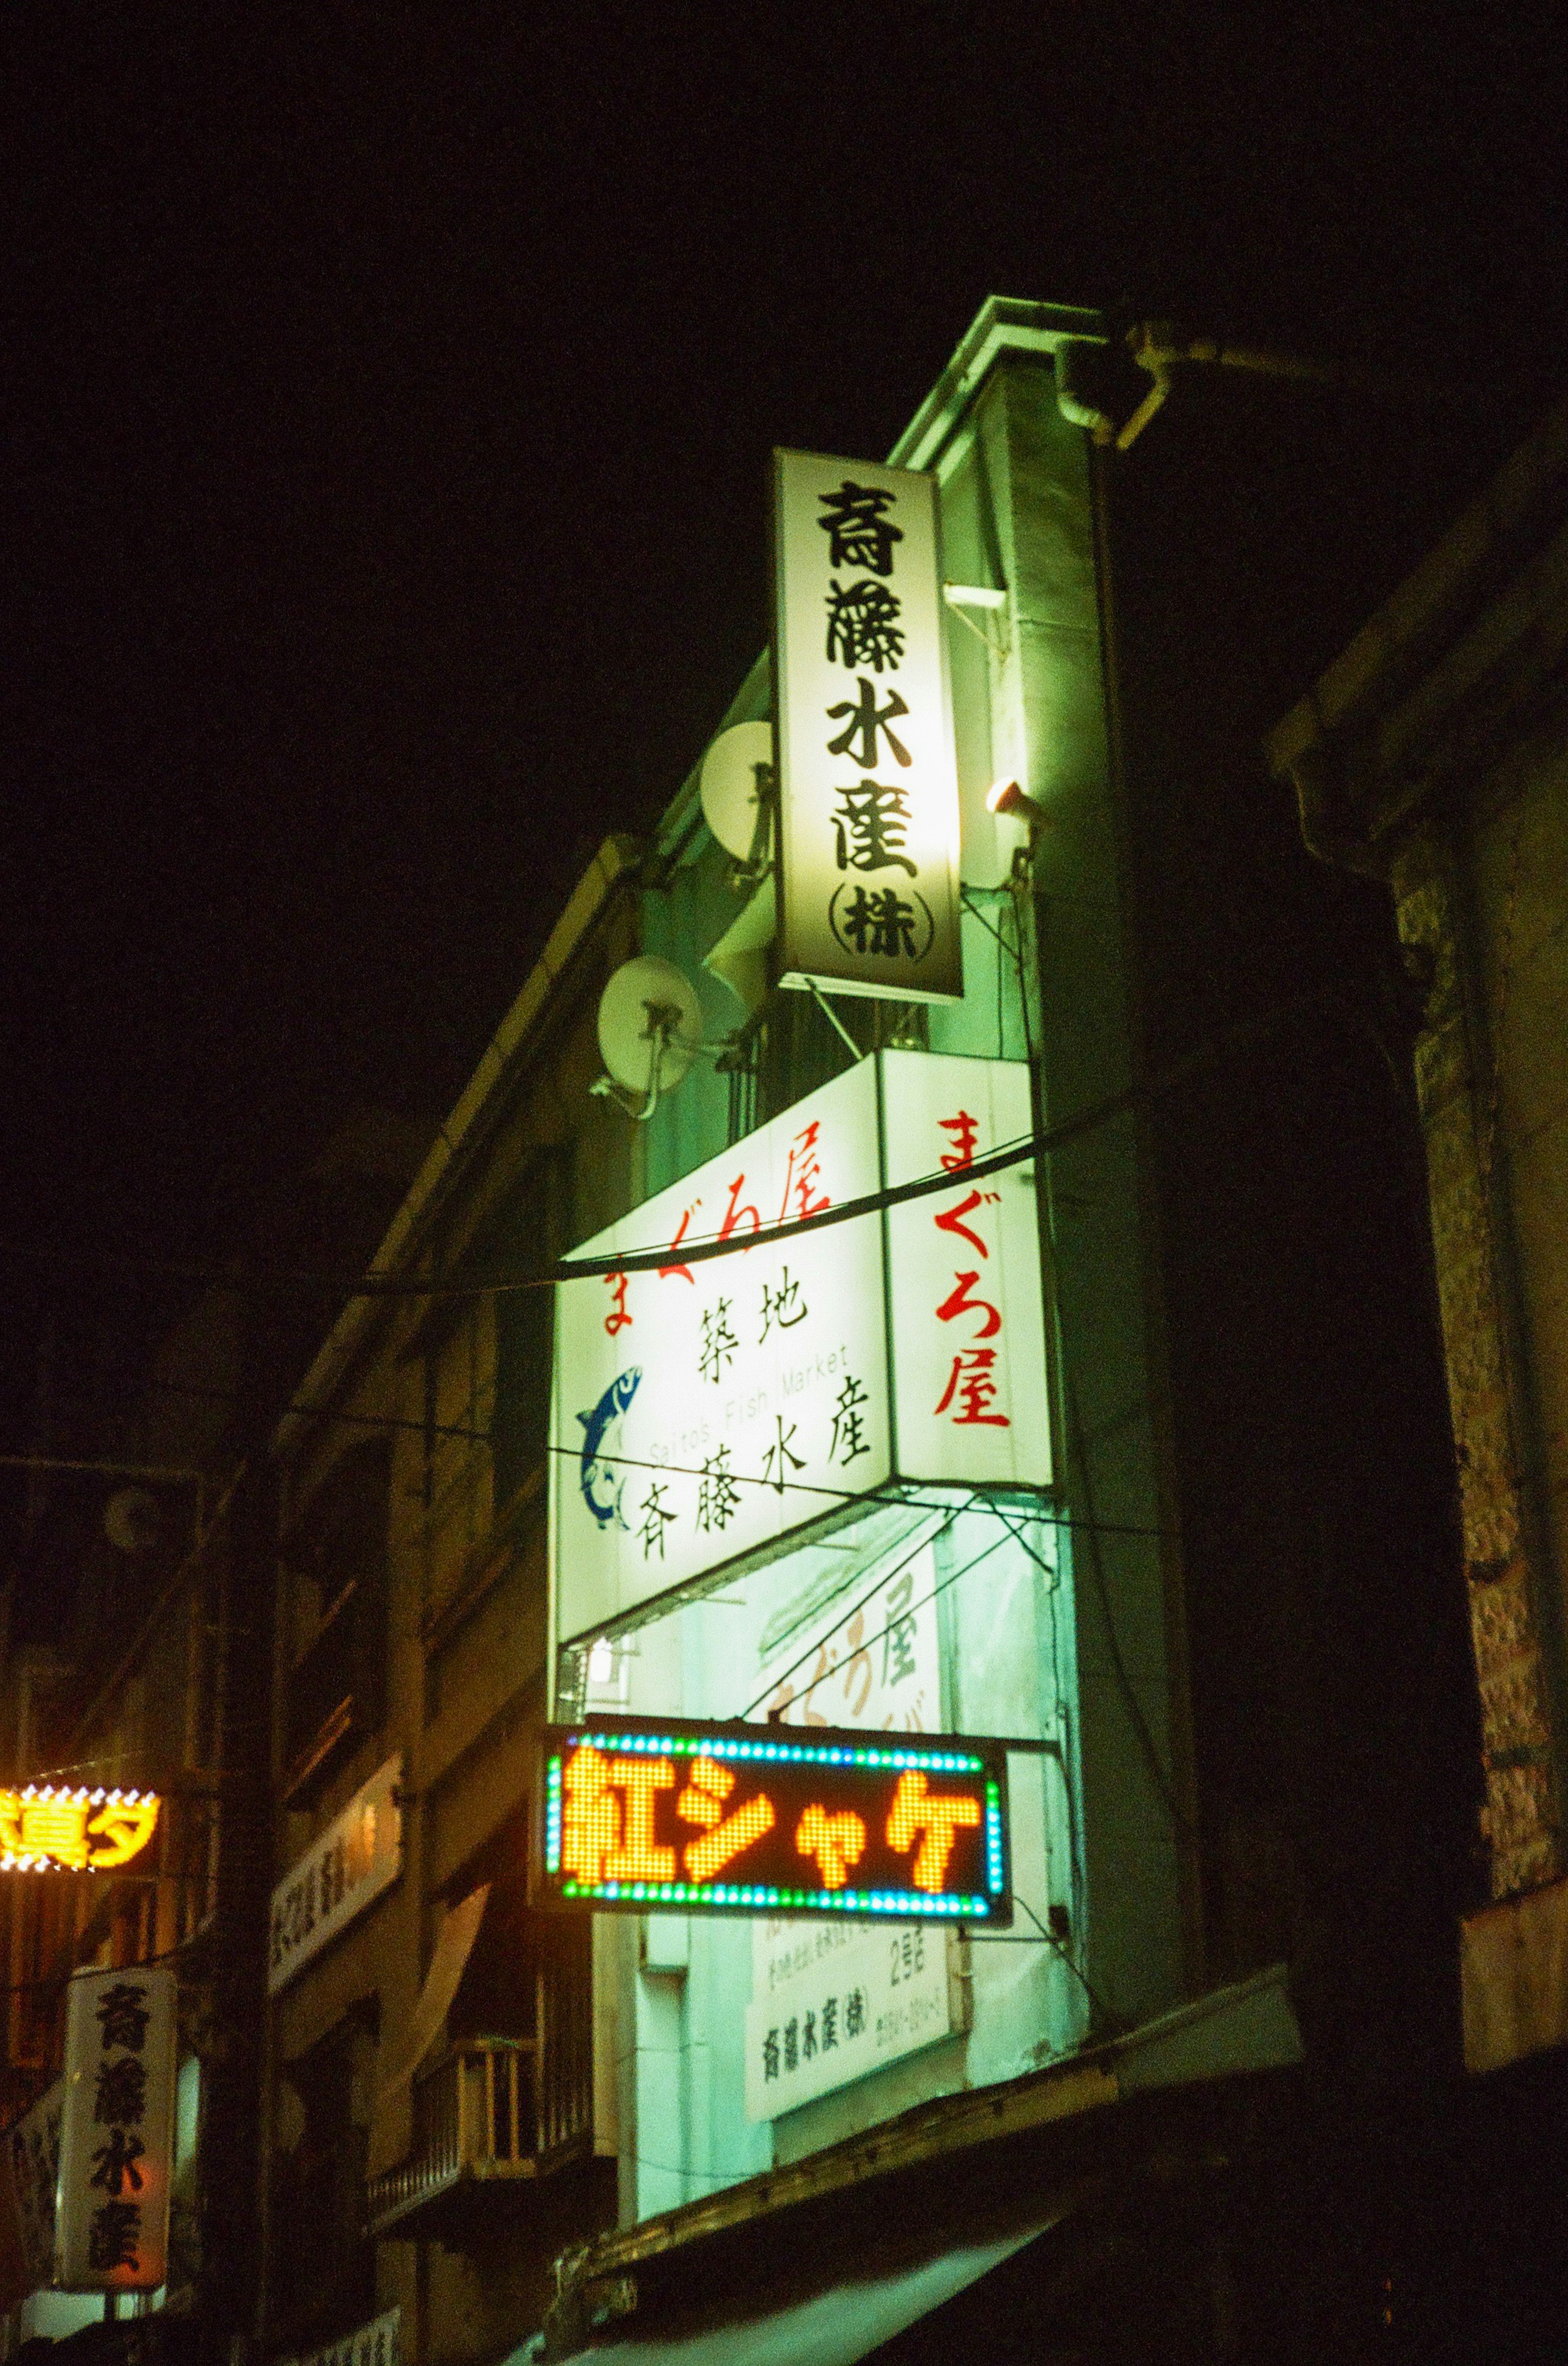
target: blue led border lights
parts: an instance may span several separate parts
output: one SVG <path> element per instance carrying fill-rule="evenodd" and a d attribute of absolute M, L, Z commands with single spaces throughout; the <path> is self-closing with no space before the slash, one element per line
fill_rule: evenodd
<path fill-rule="evenodd" d="M 1003 1864 L 1002 1824 L 999 1786 L 993 1779 L 986 1783 L 985 1839 L 987 1867 L 987 1889 L 993 1898 L 1003 1890 Z"/>
<path fill-rule="evenodd" d="M 922 1751 L 918 1749 L 849 1749 L 846 1747 L 714 1736 L 662 1737 L 643 1731 L 619 1734 L 605 1729 L 583 1728 L 571 1730 L 566 1746 L 570 1749 L 588 1743 L 603 1752 L 667 1756 L 698 1756 L 802 1765 L 811 1764 L 857 1765 L 927 1772 L 980 1774 L 986 1763 L 980 1757 L 962 1752 Z"/>
<path fill-rule="evenodd" d="M 741 1916 L 808 1916 L 847 1922 L 943 1922 L 1002 1927 L 1013 1922 L 1005 1738 L 770 1726 L 644 1716 L 622 1710 L 543 1728 L 534 1829 L 535 1903 L 581 1911 L 669 1911 Z M 820 1813 L 862 1809 L 868 1822 L 890 1811 L 895 1798 L 928 1786 L 935 1804 L 954 1788 L 966 1792 L 980 1810 L 939 1889 L 917 1888 L 907 1848 L 883 1847 L 881 1831 L 861 1834 L 862 1849 L 841 1865 L 801 1845 L 794 1824 L 814 1801 Z M 771 1795 L 777 1819 L 717 1860 L 690 1865 L 691 1834 L 658 1844 L 656 1860 L 642 1853 L 652 1843 L 652 1789 L 709 1786 L 697 1767 L 705 1759 L 725 1769 L 723 1783 L 711 1786 L 715 1804 L 739 1775 L 742 1805 L 755 1788 Z M 640 1802 L 640 1843 L 628 1853 L 607 1849 L 580 1857 L 572 1842 L 572 1761 L 583 1750 L 620 1763 Z M 919 1797 L 903 1801 L 913 1831 L 921 1829 Z M 645 1797 L 633 1769 L 653 1777 L 663 1768 Z M 763 1843 L 758 1858 L 734 1862 L 756 1840 Z"/>
<path fill-rule="evenodd" d="M 584 1883 L 569 1880 L 562 1883 L 562 1897 L 661 1906 L 731 1906 L 828 1914 L 835 1910 L 909 1919 L 988 1920 L 994 1916 L 991 1898 L 953 1894 L 934 1897 L 924 1892 L 879 1892 L 791 1890 L 774 1887 L 678 1883 Z"/>
<path fill-rule="evenodd" d="M 546 1867 L 553 1876 L 559 1873 L 561 1862 L 562 1830 L 562 1760 L 553 1754 L 547 1762 L 544 1831 L 544 1855 Z"/>

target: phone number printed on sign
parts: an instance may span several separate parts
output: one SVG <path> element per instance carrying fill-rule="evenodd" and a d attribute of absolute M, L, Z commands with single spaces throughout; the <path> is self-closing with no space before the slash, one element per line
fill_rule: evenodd
<path fill-rule="evenodd" d="M 962 1991 L 955 1953 L 962 1944 L 957 1932 L 913 1925 L 895 1932 L 852 1937 L 843 1947 L 816 1950 L 808 1965 L 749 2004 L 746 2020 L 745 2088 L 747 2118 L 754 2122 L 769 2120 L 935 2043 L 962 2026 L 957 2001 Z"/>

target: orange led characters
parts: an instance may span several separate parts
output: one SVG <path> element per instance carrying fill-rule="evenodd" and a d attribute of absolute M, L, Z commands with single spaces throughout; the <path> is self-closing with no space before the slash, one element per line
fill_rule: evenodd
<path fill-rule="evenodd" d="M 775 1797 L 761 1790 L 736 1805 L 737 1773 L 703 1749 L 679 1766 L 673 1754 L 608 1755 L 586 1739 L 573 1749 L 562 1771 L 560 1866 L 566 1878 L 589 1885 L 711 1883 L 778 1824 Z M 924 1771 L 906 1767 L 900 1775 L 886 1824 L 886 1843 L 900 1858 L 913 1855 L 911 1886 L 932 1896 L 943 1892 L 958 1831 L 981 1825 L 981 1802 L 972 1794 L 932 1794 Z M 852 1808 L 832 1809 L 820 1800 L 806 1805 L 794 1828 L 794 1853 L 815 1863 L 823 1890 L 840 1893 L 868 1853 L 867 1821 Z M 672 1791 L 675 1817 L 697 1833 L 678 1846 L 661 1843 L 655 1835 L 658 1797 Z"/>
<path fill-rule="evenodd" d="M 607 1758 L 589 1742 L 582 1743 L 564 1769 L 563 1870 L 583 1881 L 672 1881 L 676 1871 L 675 1850 L 656 1844 L 654 1838 L 655 1793 L 674 1787 L 676 1777 L 673 1764 L 665 1758 Z"/>
<path fill-rule="evenodd" d="M 929 1795 L 924 1772 L 908 1768 L 900 1778 L 887 1828 L 888 1844 L 900 1853 L 907 1853 L 920 1833 L 925 1834 L 913 1867 L 912 1880 L 914 1887 L 935 1894 L 941 1890 L 957 1829 L 979 1826 L 981 1819 L 980 1802 L 972 1796 Z"/>
<path fill-rule="evenodd" d="M 157 1822 L 160 1802 L 155 1795 L 122 1795 L 112 1792 L 85 1827 L 89 1837 L 100 1837 L 105 1844 L 94 1850 L 89 1862 L 92 1870 L 105 1870 L 122 1865 L 139 1853 L 151 1837 Z"/>
<path fill-rule="evenodd" d="M 864 1852 L 867 1835 L 863 1819 L 850 1810 L 830 1815 L 817 1803 L 807 1807 L 796 1831 L 796 1851 L 802 1856 L 816 1859 L 824 1888 L 834 1890 L 845 1887 L 849 1867 L 857 1863 Z"/>
<path fill-rule="evenodd" d="M 682 1820 L 706 1827 L 703 1837 L 688 1844 L 684 1853 L 688 1879 L 706 1882 L 773 1827 L 776 1820 L 773 1802 L 762 1793 L 726 1817 L 722 1806 L 734 1787 L 736 1775 L 703 1753 L 692 1763 L 690 1783 L 680 1794 L 676 1806 Z"/>
<path fill-rule="evenodd" d="M 150 1793 L 28 1786 L 20 1791 L 0 1791 L 0 1867 L 20 1869 L 108 1870 L 126 1864 L 146 1846 L 156 1828 L 161 1801 Z"/>
<path fill-rule="evenodd" d="M 677 1851 L 655 1840 L 655 1795 L 675 1788 L 678 1772 L 669 1757 L 607 1757 L 586 1741 L 573 1752 L 563 1773 L 562 1867 L 566 1875 L 586 1882 L 673 1882 L 677 1876 Z M 683 1850 L 688 1879 L 705 1883 L 773 1827 L 776 1820 L 772 1799 L 761 1793 L 727 1816 L 723 1808 L 737 1777 L 704 1753 L 693 1759 L 687 1786 L 679 1791 L 675 1808 L 682 1821 L 701 1827 L 701 1834 Z"/>

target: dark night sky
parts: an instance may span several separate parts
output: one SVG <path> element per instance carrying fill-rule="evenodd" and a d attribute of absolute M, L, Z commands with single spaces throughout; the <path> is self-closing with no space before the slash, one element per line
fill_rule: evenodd
<path fill-rule="evenodd" d="M 560 894 L 600 831 L 647 823 L 693 761 L 766 630 L 765 465 L 774 442 L 881 455 L 989 291 L 1183 313 L 1204 328 L 1493 386 L 1509 434 L 1561 386 L 1568 207 L 1557 32 L 1544 6 L 1488 10 L 1434 37 L 1427 11 L 1252 12 L 1217 45 L 1192 13 L 961 6 L 944 0 L 815 7 L 196 8 L 23 0 L 0 28 L 5 344 L 4 1077 L 0 1237 L 74 1258 L 95 1243 L 151 1256 L 220 1249 L 258 1179 L 286 1172 L 351 1098 L 446 1107 L 518 986 Z M 38 1301 L 14 1284 L 6 1394 L 14 1403 Z M 1477 479 L 1495 456 L 1495 422 L 1477 434 Z"/>

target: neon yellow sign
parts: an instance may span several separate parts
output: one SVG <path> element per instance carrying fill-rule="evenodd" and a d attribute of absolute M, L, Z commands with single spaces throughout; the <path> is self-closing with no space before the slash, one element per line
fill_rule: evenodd
<path fill-rule="evenodd" d="M 0 1870 L 105 1871 L 118 1868 L 138 1856 L 152 1838 L 162 1804 L 159 1796 L 149 1792 L 28 1786 L 20 1790 L 0 1790 Z"/>
<path fill-rule="evenodd" d="M 964 1738 L 857 1732 L 626 1718 L 543 1731 L 542 1865 L 537 1870 L 536 1902 L 570 1910 L 646 1910 L 657 1907 L 751 1915 L 834 1914 L 846 1919 L 946 1919 L 1003 1925 L 1011 1920 L 1005 1744 Z"/>

